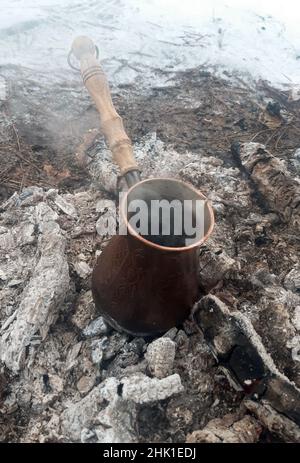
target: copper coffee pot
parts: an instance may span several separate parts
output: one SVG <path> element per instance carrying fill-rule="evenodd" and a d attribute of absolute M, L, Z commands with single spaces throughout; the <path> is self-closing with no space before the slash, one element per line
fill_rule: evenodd
<path fill-rule="evenodd" d="M 124 199 L 120 205 L 120 213 L 128 231 L 127 235 L 114 235 L 97 260 L 92 277 L 92 290 L 95 303 L 100 314 L 115 328 L 132 334 L 141 336 L 161 334 L 174 326 L 180 325 L 188 316 L 198 296 L 198 279 L 197 274 L 199 246 L 205 242 L 212 232 L 214 225 L 214 216 L 212 208 L 203 194 L 184 182 L 168 178 L 141 180 L 140 171 L 134 158 L 132 144 L 125 131 L 122 120 L 113 105 L 107 80 L 99 64 L 95 46 L 89 38 L 82 36 L 74 40 L 71 51 L 80 62 L 83 81 L 96 105 L 100 115 L 100 124 L 107 144 L 111 151 L 114 162 L 118 164 L 121 173 L 125 178 L 129 188 Z M 190 241 L 186 244 L 186 236 L 163 236 L 141 235 L 131 224 L 127 205 L 134 199 L 142 199 L 149 203 L 153 199 L 180 200 L 178 201 L 191 200 L 193 207 L 197 200 L 204 200 L 204 224 L 202 236 Z"/>

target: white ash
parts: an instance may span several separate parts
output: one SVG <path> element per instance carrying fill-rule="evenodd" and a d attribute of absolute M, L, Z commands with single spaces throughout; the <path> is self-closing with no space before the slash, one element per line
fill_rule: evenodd
<path fill-rule="evenodd" d="M 289 344 L 294 342 L 297 338 L 297 329 L 293 321 L 294 312 L 296 307 L 300 305 L 300 299 L 298 294 L 290 291 L 286 291 L 282 286 L 274 285 L 265 288 L 259 303 L 263 306 L 268 319 L 273 321 L 272 325 L 272 329 L 269 334 L 269 338 L 272 342 L 272 346 L 277 355 L 273 357 L 277 364 L 282 355 L 286 354 L 293 357 L 296 351 L 288 353 Z M 299 365 L 295 364 L 295 369 L 300 373 Z M 298 385 L 300 385 L 299 380 L 297 380 Z M 263 315 L 262 310 L 259 314 Z"/>
<path fill-rule="evenodd" d="M 104 199 L 98 201 L 96 205 L 96 211 L 99 217 L 96 223 L 96 230 L 99 235 L 105 237 L 112 236 L 116 234 L 116 219 L 117 221 L 116 212 L 116 203 L 113 201 Z"/>
<path fill-rule="evenodd" d="M 300 290 L 300 267 L 296 267 L 296 268 L 291 269 L 289 273 L 286 276 L 284 280 L 284 287 L 288 290 L 295 292 L 299 292 Z"/>
<path fill-rule="evenodd" d="M 97 443 L 134 443 L 138 441 L 136 430 L 133 425 L 136 421 L 136 406 L 131 402 L 122 400 L 119 396 L 115 396 L 108 406 L 99 412 L 97 420 L 100 424 L 96 426 L 95 430 L 97 437 Z"/>
<path fill-rule="evenodd" d="M 77 358 L 79 354 L 82 347 L 83 343 L 81 340 L 80 342 L 78 342 L 74 345 L 72 347 L 69 351 L 65 362 L 66 368 L 67 371 L 72 369 L 77 363 Z"/>
<path fill-rule="evenodd" d="M 253 285 L 261 288 L 265 288 L 265 287 L 274 285 L 278 283 L 278 279 L 274 274 L 270 274 L 267 269 L 263 268 L 259 268 L 251 277 L 250 280 Z"/>
<path fill-rule="evenodd" d="M 171 339 L 172 340 L 174 340 L 177 334 L 178 330 L 176 327 L 174 327 L 170 329 L 163 335 L 163 337 L 167 337 Z"/>
<path fill-rule="evenodd" d="M 143 166 L 143 178 L 158 177 L 167 177 L 178 176 L 179 170 L 183 168 L 187 162 L 197 161 L 198 155 L 194 153 L 187 153 L 184 157 L 179 153 L 174 150 L 167 149 L 162 141 L 157 138 L 156 133 L 150 133 L 143 137 L 134 147 L 135 155 L 138 165 Z M 100 143 L 97 151 L 93 159 L 88 168 L 92 177 L 96 183 L 100 181 L 102 188 L 109 192 L 114 193 L 118 190 L 118 170 L 111 159 L 111 155 L 103 143 Z"/>
<path fill-rule="evenodd" d="M 91 319 L 95 317 L 95 306 L 94 304 L 91 290 L 87 291 L 81 292 L 78 298 L 75 306 L 75 310 L 73 314 L 71 319 L 74 324 L 81 330 L 85 328 Z"/>
<path fill-rule="evenodd" d="M 111 158 L 111 153 L 102 142 L 99 151 L 96 155 L 88 165 L 88 169 L 91 175 L 95 182 L 95 185 L 100 185 L 104 189 L 109 192 L 115 193 L 117 191 L 118 179 L 118 169 L 116 165 L 112 163 Z"/>
<path fill-rule="evenodd" d="M 117 393 L 118 382 L 113 378 L 109 378 L 101 387 L 99 386 L 95 387 L 92 391 L 81 400 L 70 405 L 61 415 L 61 426 L 66 436 L 75 441 L 79 441 L 81 436 L 82 429 L 91 427 L 95 421 L 105 400 L 112 400 Z"/>
<path fill-rule="evenodd" d="M 96 375 L 92 372 L 90 375 L 82 376 L 77 383 L 77 385 L 76 385 L 78 390 L 82 395 L 86 395 L 93 387 L 95 384 L 96 379 Z"/>
<path fill-rule="evenodd" d="M 146 345 L 139 349 L 133 349 L 131 338 L 111 330 L 95 334 L 93 322 L 98 318 L 87 279 L 80 282 L 80 293 L 76 292 L 66 311 L 64 304 L 58 304 L 57 309 L 62 315 L 52 327 L 51 334 L 43 340 L 40 335 L 32 336 L 28 357 L 18 379 L 11 380 L 10 409 L 25 407 L 33 411 L 20 439 L 36 442 L 54 439 L 76 442 L 131 442 L 142 437 L 135 432 L 139 424 L 136 409 L 152 409 L 156 414 L 161 408 L 159 401 L 169 398 L 175 404 L 168 415 L 170 420 L 170 429 L 151 430 L 151 437 L 155 436 L 155 440 L 172 439 L 175 443 L 178 436 L 172 434 L 178 430 L 180 441 L 184 441 L 189 430 L 203 428 L 212 417 L 222 416 L 228 412 L 232 399 L 237 403 L 234 391 L 229 386 L 225 394 L 216 379 L 213 356 L 209 352 L 201 334 L 196 331 L 194 322 L 185 322 L 183 330 L 171 329 L 164 337 L 176 342 L 176 355 L 171 372 L 180 372 L 180 379 L 175 374 L 162 379 L 149 377 L 148 361 L 143 358 Z M 68 259 L 72 267 L 76 261 L 86 262 L 92 269 L 96 246 L 99 253 L 103 247 L 99 237 L 95 232 L 95 225 L 98 217 L 96 207 L 100 193 L 91 191 L 61 196 L 76 208 L 78 218 L 66 214 L 54 202 L 54 196 L 39 189 L 9 198 L 6 214 L 14 215 L 17 207 L 27 211 L 29 225 L 26 231 L 18 230 L 18 238 L 23 245 L 16 250 L 11 239 L 5 253 L 8 257 L 24 248 L 36 249 L 37 241 L 32 232 L 31 210 L 43 201 L 59 216 L 60 234 L 68 240 Z M 203 153 L 197 153 L 197 157 L 187 157 L 191 167 L 185 169 L 185 161 L 180 175 L 208 194 L 213 201 L 217 200 L 226 215 L 231 204 L 254 209 L 250 198 L 248 184 L 233 171 Z M 296 361 L 297 342 L 296 335 L 296 292 L 278 290 L 282 276 L 275 281 L 269 281 L 266 289 L 262 286 L 268 279 L 263 277 L 260 289 L 263 299 L 257 301 L 260 312 L 267 307 L 267 312 L 272 313 L 275 303 L 280 302 L 280 313 L 288 312 L 289 324 L 283 323 L 290 330 L 284 338 L 293 341 L 293 347 L 289 353 Z M 16 290 L 21 291 L 30 279 L 34 262 L 21 269 L 16 259 L 14 270 L 8 272 L 7 267 L 1 266 L 5 280 L 3 292 L 6 305 L 0 315 L 7 327 L 13 319 L 17 300 Z M 218 256 L 226 255 L 237 263 L 237 272 L 245 251 L 239 249 L 239 256 L 234 251 L 232 228 L 226 225 L 224 216 L 220 215 L 213 242 L 222 242 L 222 253 L 216 253 L 215 269 L 218 270 Z M 156 156 L 150 156 L 153 166 L 148 166 L 158 170 L 161 157 L 170 159 L 169 154 L 162 155 L 162 150 L 168 151 L 157 139 L 154 147 L 148 146 L 148 152 L 158 151 Z M 107 396 L 113 390 L 106 403 L 101 397 L 98 402 L 93 399 L 93 391 L 103 387 Z M 257 214 L 248 218 L 253 226 L 260 225 L 265 217 Z M 51 389 L 46 394 L 41 376 L 48 374 Z M 0 237 L 12 229 L 11 224 L 1 222 Z M 96 409 L 82 411 L 87 396 Z M 227 276 L 236 273 L 234 267 L 232 272 L 223 272 L 222 281 L 225 287 Z M 217 282 L 215 292 L 222 291 L 227 297 L 231 290 L 221 289 Z M 214 253 L 214 243 L 207 243 L 208 250 Z M 249 303 L 246 316 L 250 317 L 253 305 Z M 65 409 L 67 404 L 74 411 L 69 416 Z M 262 334 L 263 342 L 270 339 L 269 334 Z M 70 422 L 67 416 L 78 422 L 69 427 Z M 31 356 L 36 349 L 40 350 L 38 356 Z M 184 394 L 179 393 L 183 383 L 185 387 Z M 68 223 L 70 228 L 63 229 L 63 223 Z M 172 176 L 179 174 L 171 172 L 173 165 L 169 165 Z M 185 154 L 177 155 L 187 161 Z M 88 336 L 83 332 L 91 327 Z M 143 402 L 137 403 L 141 393 Z M 202 175 L 196 175 L 199 166 Z M 26 256 L 26 262 L 35 256 Z M 110 390 L 107 381 L 114 385 Z M 76 419 L 76 409 L 81 411 Z M 182 424 L 175 427 L 175 420 Z M 203 267 L 203 279 L 207 276 Z M 103 381 L 99 386 L 95 386 L 99 380 Z M 147 417 L 148 423 L 152 424 L 151 418 Z M 225 190 L 226 182 L 231 186 Z M 212 189 L 217 190 L 215 194 L 210 193 Z M 216 402 L 218 406 L 211 407 Z"/>
<path fill-rule="evenodd" d="M 136 374 L 122 379 L 123 388 L 122 391 L 122 395 L 123 399 L 132 401 L 136 403 L 142 404 L 156 401 L 163 400 L 175 394 L 181 393 L 184 389 L 181 383 L 180 377 L 177 373 L 162 379 L 154 378 L 150 378 L 142 374 Z"/>
<path fill-rule="evenodd" d="M 294 314 L 292 321 L 295 327 L 299 332 L 300 330 L 300 305 L 295 307 Z"/>
<path fill-rule="evenodd" d="M 132 404 L 124 402 L 118 395 L 118 391 L 119 381 L 115 378 L 111 377 L 95 388 L 86 396 L 80 401 L 72 405 L 64 411 L 61 417 L 61 424 L 62 430 L 69 438 L 72 442 L 86 441 L 87 437 L 99 443 L 111 443 L 136 442 L 136 433 L 132 426 L 134 421 L 135 409 Z M 90 433 L 86 432 L 90 429 Z"/>
<path fill-rule="evenodd" d="M 24 364 L 26 347 L 29 346 L 36 333 L 44 340 L 50 327 L 56 320 L 61 306 L 69 289 L 69 278 L 68 265 L 65 253 L 65 239 L 57 222 L 58 216 L 43 200 L 43 193 L 38 189 L 28 190 L 26 205 L 22 204 L 24 195 L 14 195 L 14 200 L 6 203 L 6 211 L 2 213 L 1 220 L 13 220 L 14 224 L 7 232 L 0 235 L 0 245 L 5 253 L 9 252 L 9 259 L 1 258 L 3 270 L 6 276 L 7 281 L 18 279 L 28 281 L 20 295 L 16 293 L 14 311 L 11 316 L 1 327 L 0 358 L 12 371 L 18 371 Z M 26 253 L 26 248 L 22 248 L 25 244 L 32 246 L 33 253 Z M 19 204 L 17 216 L 15 210 L 10 210 L 13 204 Z M 1 303 L 5 303 L 5 295 Z M 15 291 L 11 286 L 10 290 Z"/>
<path fill-rule="evenodd" d="M 81 435 L 80 439 L 81 443 L 96 443 L 97 441 L 97 437 L 95 431 L 87 428 L 83 428 L 81 432 Z"/>
<path fill-rule="evenodd" d="M 181 179 L 189 182 L 200 189 L 210 199 L 217 204 L 224 202 L 225 206 L 231 201 L 245 208 L 249 206 L 250 202 L 250 190 L 246 180 L 241 180 L 239 168 L 225 167 L 222 160 L 208 156 L 203 153 L 196 153 L 188 151 L 183 155 L 175 150 L 168 147 L 157 137 L 156 133 L 151 133 L 144 136 L 139 142 L 134 145 L 135 156 L 139 165 L 143 166 L 143 178 L 164 177 L 172 177 Z M 98 183 L 100 177 L 101 187 L 107 191 L 115 194 L 118 190 L 119 186 L 117 169 L 114 165 L 110 155 L 103 142 L 98 147 L 92 162 L 88 166 L 91 177 Z M 111 167 L 107 170 L 108 165 Z M 213 188 L 209 187 L 213 184 Z"/>
<path fill-rule="evenodd" d="M 84 279 L 91 275 L 92 271 L 92 268 L 84 261 L 81 260 L 74 263 L 74 268 L 79 277 L 83 278 Z"/>
<path fill-rule="evenodd" d="M 14 412 L 18 409 L 18 405 L 19 406 L 17 402 L 16 395 L 13 393 L 12 392 L 9 396 L 4 399 L 1 403 L 0 410 L 0 414 L 5 415 L 3 416 L 8 415 Z"/>
<path fill-rule="evenodd" d="M 198 252 L 199 254 L 199 258 L 198 277 L 200 286 L 207 292 L 222 282 L 231 275 L 239 270 L 239 262 L 229 256 L 223 248 L 214 240 L 210 239 L 208 247 L 207 245 L 201 246 Z"/>
<path fill-rule="evenodd" d="M 54 198 L 54 202 L 58 208 L 62 210 L 65 214 L 69 215 L 70 217 L 77 218 L 78 214 L 74 205 L 66 200 L 64 197 L 58 194 L 56 194 Z"/>
<path fill-rule="evenodd" d="M 6 78 L 5 80 L 3 76 L 0 76 L 0 104 L 1 104 L 7 100 L 8 96 L 8 88 Z"/>
<path fill-rule="evenodd" d="M 297 170 L 298 173 L 300 173 L 300 148 L 298 148 L 295 152 L 293 156 L 293 160 L 292 161 L 294 165 L 294 166 Z M 298 90 L 299 92 L 299 89 Z"/>
<path fill-rule="evenodd" d="M 300 335 L 296 335 L 287 342 L 287 346 L 291 351 L 291 355 L 294 362 L 296 362 L 300 363 Z"/>
<path fill-rule="evenodd" d="M 34 397 L 31 397 L 31 404 L 32 410 L 36 412 L 40 412 L 45 407 L 50 405 L 60 396 L 64 389 L 64 379 L 57 375 L 53 373 L 47 373 L 47 369 L 45 369 L 40 371 L 41 374 L 36 377 L 32 382 L 32 388 L 34 391 Z M 45 376 L 47 378 L 47 382 L 43 381 Z"/>
<path fill-rule="evenodd" d="M 145 357 L 148 363 L 148 367 L 150 374 L 160 379 L 170 375 L 172 373 L 175 356 L 176 348 L 176 344 L 168 337 L 162 337 L 150 343 L 145 354 Z"/>
<path fill-rule="evenodd" d="M 104 351 L 102 346 L 102 342 L 98 340 L 93 340 L 95 341 L 92 341 L 90 346 L 91 348 L 91 358 L 94 364 L 96 364 L 100 365 L 103 359 L 104 355 Z"/>

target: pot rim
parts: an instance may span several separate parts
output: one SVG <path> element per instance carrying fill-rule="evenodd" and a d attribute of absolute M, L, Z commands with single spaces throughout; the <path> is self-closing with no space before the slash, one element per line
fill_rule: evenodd
<path fill-rule="evenodd" d="M 174 252 L 181 252 L 189 250 L 196 248 L 200 246 L 208 239 L 212 232 L 215 224 L 214 213 L 210 202 L 202 192 L 198 190 L 193 186 L 188 183 L 181 180 L 166 177 L 158 178 L 157 177 L 143 180 L 135 184 L 127 191 L 125 196 L 122 200 L 120 207 L 120 212 L 128 231 L 132 236 L 140 241 L 147 246 L 157 249 L 161 251 Z M 158 244 L 152 242 L 144 238 L 140 235 L 137 232 L 128 222 L 127 218 L 127 214 L 125 212 L 125 205 L 127 202 L 128 195 L 138 186 L 145 183 L 155 181 L 163 181 L 165 180 L 170 181 L 182 184 L 186 187 L 191 190 L 203 200 L 207 200 L 207 205 L 209 213 L 211 223 L 209 228 L 206 234 L 199 240 L 189 246 L 179 247 L 162 246 Z"/>

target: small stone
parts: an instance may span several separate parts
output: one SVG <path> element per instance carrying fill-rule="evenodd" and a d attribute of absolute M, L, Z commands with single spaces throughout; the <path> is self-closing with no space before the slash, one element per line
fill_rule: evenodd
<path fill-rule="evenodd" d="M 94 364 L 99 364 L 102 362 L 104 355 L 104 353 L 101 341 L 97 340 L 91 342 L 91 357 Z"/>
<path fill-rule="evenodd" d="M 105 321 L 103 317 L 100 316 L 92 321 L 83 331 L 83 335 L 86 337 L 90 337 L 99 336 L 105 334 L 107 334 L 111 329 Z"/>
<path fill-rule="evenodd" d="M 94 374 L 92 374 L 88 376 L 82 376 L 77 383 L 77 388 L 79 392 L 83 395 L 87 394 L 93 387 L 95 383 L 96 378 Z"/>
<path fill-rule="evenodd" d="M 149 344 L 145 357 L 148 363 L 149 370 L 152 375 L 158 378 L 163 378 L 170 375 L 172 371 L 175 357 L 176 345 L 170 338 L 166 337 L 162 337 Z"/>
<path fill-rule="evenodd" d="M 87 263 L 83 261 L 79 261 L 74 264 L 74 268 L 76 272 L 80 277 L 84 279 L 88 277 L 92 273 L 92 269 Z"/>

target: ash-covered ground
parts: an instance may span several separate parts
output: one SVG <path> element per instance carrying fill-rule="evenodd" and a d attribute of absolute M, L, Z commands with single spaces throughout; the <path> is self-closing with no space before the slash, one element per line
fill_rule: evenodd
<path fill-rule="evenodd" d="M 290 389 L 279 389 L 267 401 L 254 396 L 245 388 L 237 387 L 214 354 L 225 351 L 231 335 L 230 329 L 221 333 L 212 351 L 195 316 L 157 340 L 136 338 L 112 330 L 97 313 L 91 297 L 90 278 L 94 263 L 110 237 L 97 235 L 97 222 L 103 213 L 103 200 L 115 200 L 122 182 L 98 131 L 98 115 L 79 79 L 54 85 L 33 79 L 26 68 L 6 66 L 1 71 L 4 76 L 0 115 L 1 147 L 0 283 L 1 287 L 0 326 L 0 440 L 6 442 L 233 442 L 299 441 L 297 387 L 299 383 L 300 298 L 299 237 L 300 101 L 297 94 L 276 90 L 264 81 L 223 80 L 200 68 L 178 73 L 164 86 L 144 89 L 133 84 L 113 88 L 113 100 L 124 121 L 144 177 L 167 176 L 183 179 L 202 191 L 213 203 L 217 224 L 212 237 L 199 251 L 199 284 L 207 295 L 197 306 L 201 313 L 211 304 L 229 319 L 241 316 L 255 342 L 263 345 L 265 363 Z M 284 395 L 283 405 L 277 398 Z"/>

